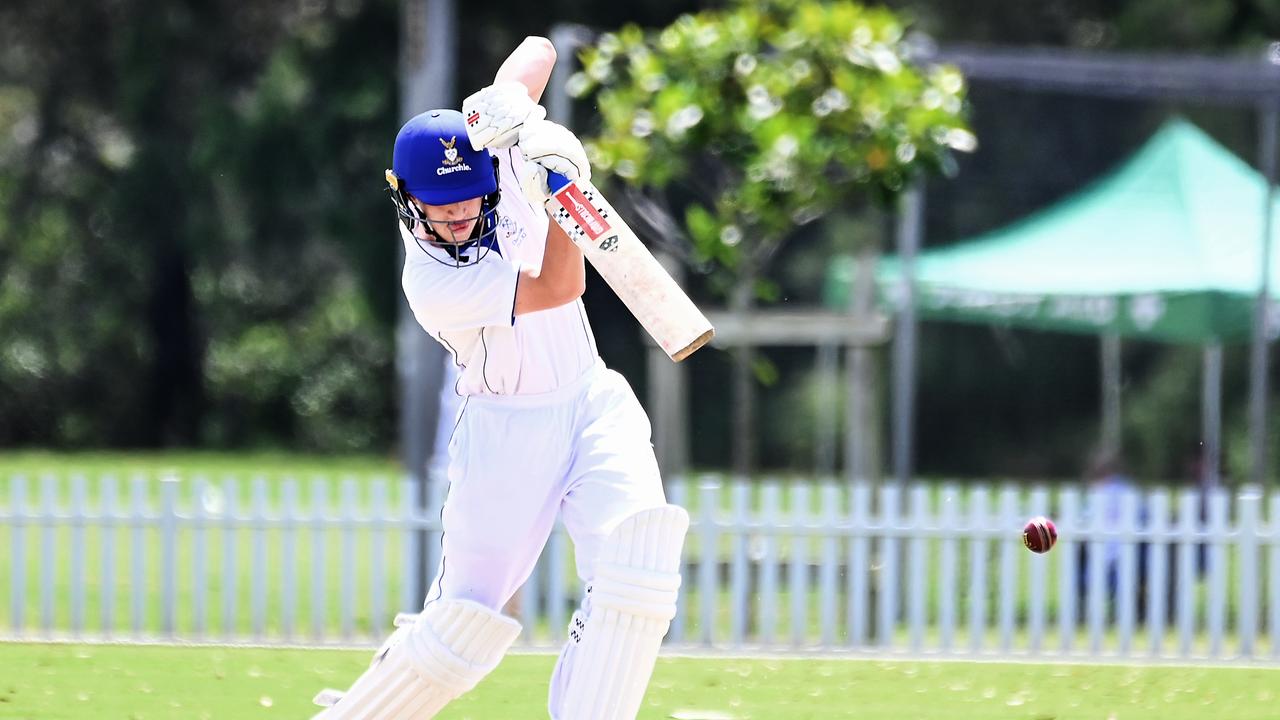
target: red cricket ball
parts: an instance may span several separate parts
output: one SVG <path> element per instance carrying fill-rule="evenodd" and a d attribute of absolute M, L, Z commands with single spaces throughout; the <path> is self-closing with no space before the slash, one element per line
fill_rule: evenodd
<path fill-rule="evenodd" d="M 1030 519 L 1026 524 L 1023 531 L 1023 542 L 1028 549 L 1036 553 L 1046 553 L 1053 547 L 1057 539 L 1057 531 L 1053 522 L 1044 516 L 1038 516 Z"/>

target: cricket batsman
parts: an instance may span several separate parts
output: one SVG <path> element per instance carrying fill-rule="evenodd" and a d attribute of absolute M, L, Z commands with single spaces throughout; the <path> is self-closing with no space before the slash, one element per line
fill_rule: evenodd
<path fill-rule="evenodd" d="M 447 349 L 457 367 L 456 391 L 463 401 L 449 445 L 449 490 L 443 510 L 442 558 L 420 614 L 397 628 L 348 692 L 321 692 L 322 720 L 429 719 L 491 672 L 520 633 L 520 624 L 499 610 L 529 576 L 559 515 L 574 542 L 578 573 L 587 588 L 550 681 L 548 709 L 552 720 L 632 720 L 637 714 L 676 605 L 681 552 L 689 518 L 683 509 L 666 503 L 646 415 L 625 379 L 602 364 L 581 298 L 585 284 L 584 255 L 542 208 L 549 195 L 548 170 L 573 179 L 589 179 L 590 171 L 582 144 L 568 129 L 547 120 L 538 102 L 555 62 L 555 48 L 544 38 L 528 38 L 502 63 L 493 83 L 463 104 L 483 103 L 487 117 L 516 119 L 502 127 L 467 121 L 457 110 L 432 110 L 407 121 L 397 136 L 387 180 L 407 253 L 401 283 L 420 326 Z"/>

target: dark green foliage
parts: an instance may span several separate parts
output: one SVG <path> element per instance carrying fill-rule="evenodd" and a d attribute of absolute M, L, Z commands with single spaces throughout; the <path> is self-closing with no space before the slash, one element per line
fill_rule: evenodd
<path fill-rule="evenodd" d="M 595 168 L 652 193 L 674 185 L 689 202 L 683 205 L 683 218 L 694 258 L 730 275 L 753 275 L 791 233 L 863 195 L 892 200 L 921 170 L 953 167 L 952 147 L 971 149 L 974 141 L 963 120 L 964 82 L 955 68 L 919 69 L 911 65 L 908 27 L 893 12 L 849 2 L 821 3 L 805 0 L 739 0 L 723 10 L 684 15 L 663 29 L 647 33 L 634 24 L 604 35 L 582 53 L 583 70 L 570 79 L 571 92 L 594 97 L 601 118 L 600 130 L 587 141 Z"/>
<path fill-rule="evenodd" d="M 393 323 L 399 296 L 396 239 L 379 183 L 399 117 L 397 0 L 7 0 L 0 4 L 0 446 L 260 446 L 384 451 L 394 442 Z M 918 466 L 927 473 L 1080 476 L 1098 419 L 1097 351 L 1089 339 L 993 331 L 987 328 L 927 326 L 921 331 Z M 935 246 L 996 227 L 1079 188 L 1141 142 L 1172 111 L 1182 112 L 1252 162 L 1257 125 L 1247 110 L 1034 94 L 978 83 L 967 86 L 972 129 L 984 141 L 979 152 L 959 157 L 957 181 L 929 183 L 926 239 Z M 881 4 L 941 42 L 1260 55 L 1266 42 L 1280 36 L 1280 0 L 985 0 L 970 3 L 892 0 Z M 1198 433 L 1199 352 L 1146 345 L 1126 348 L 1125 423 L 1131 466 L 1144 478 L 1184 476 Z M 737 8 L 741 3 L 659 0 L 613 3 L 495 1 L 459 4 L 462 94 L 484 84 L 516 41 L 567 20 L 601 28 L 669 26 L 681 13 Z M 786 349 L 761 353 L 756 379 L 777 380 L 761 397 L 760 465 L 805 470 L 811 462 L 820 409 L 840 398 L 815 378 L 810 350 Z M 775 302 L 813 305 L 829 254 L 875 243 L 889 250 L 888 222 L 853 205 L 797 232 L 757 278 Z M 691 359 L 696 463 L 726 465 L 727 358 L 714 352 Z M 587 297 L 603 355 L 645 391 L 640 333 L 607 288 L 594 280 Z M 1244 469 L 1244 349 L 1228 347 L 1225 454 L 1234 477 Z M 693 209 L 673 208 L 704 259 L 733 262 L 716 197 Z M 581 129 L 592 135 L 612 116 L 602 97 L 576 107 Z M 689 158 L 673 144 L 666 161 Z"/>
<path fill-rule="evenodd" d="M 396 120 L 396 4 L 383 0 L 287 5 L 134 0 L 97 6 L 62 3 L 7 5 L 0 15 L 5 31 L 4 75 L 0 77 L 0 133 L 18 139 L 0 154 L 1 259 L 0 322 L 0 443 L 103 445 L 281 444 L 325 450 L 385 448 L 391 416 L 390 321 L 394 314 L 394 237 L 377 183 Z"/>

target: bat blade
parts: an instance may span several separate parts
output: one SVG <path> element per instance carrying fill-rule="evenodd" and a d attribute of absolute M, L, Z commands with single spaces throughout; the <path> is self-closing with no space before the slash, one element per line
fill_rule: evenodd
<path fill-rule="evenodd" d="M 555 194 L 547 202 L 547 211 L 574 243 L 580 247 L 587 259 L 655 341 L 673 361 L 679 362 L 707 343 L 714 335 L 714 327 L 590 181 L 571 181 L 555 173 L 549 173 L 549 184 Z"/>

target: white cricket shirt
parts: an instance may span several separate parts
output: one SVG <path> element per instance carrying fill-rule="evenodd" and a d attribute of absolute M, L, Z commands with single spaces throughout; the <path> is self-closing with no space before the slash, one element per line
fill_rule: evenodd
<path fill-rule="evenodd" d="M 409 304 L 419 324 L 450 352 L 460 371 L 455 390 L 459 395 L 512 395 L 550 392 L 576 379 L 594 367 L 598 359 L 597 348 L 581 299 L 548 310 L 514 316 L 514 296 L 521 268 L 540 269 L 550 220 L 542 208 L 535 208 L 527 200 L 519 183 L 525 159 L 516 148 L 498 151 L 501 198 L 498 208 L 497 252 L 490 250 L 478 263 L 456 267 L 447 251 L 416 241 L 402 225 L 397 223 L 407 253 L 401 281 Z"/>

